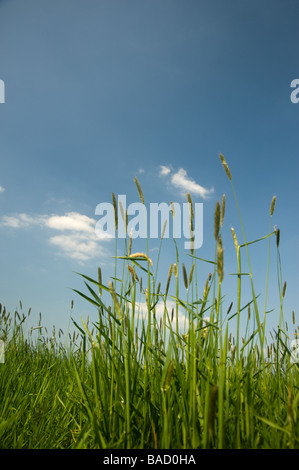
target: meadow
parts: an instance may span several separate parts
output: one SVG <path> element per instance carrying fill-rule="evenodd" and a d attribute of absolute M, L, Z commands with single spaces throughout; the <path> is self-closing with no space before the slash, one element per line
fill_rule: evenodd
<path fill-rule="evenodd" d="M 289 329 L 284 319 L 283 302 L 287 286 L 281 275 L 281 263 L 279 250 L 280 229 L 271 230 L 276 197 L 269 201 L 269 233 L 259 239 L 247 241 L 230 170 L 224 156 L 220 154 L 220 162 L 230 182 L 240 219 L 241 236 L 231 227 L 231 239 L 236 255 L 236 262 L 234 302 L 224 309 L 222 286 L 225 265 L 222 232 L 225 221 L 225 194 L 215 208 L 213 237 L 216 249 L 209 260 L 199 258 L 193 248 L 186 255 L 193 262 L 188 273 L 185 260 L 181 259 L 175 237 L 176 261 L 170 265 L 167 279 L 157 279 L 157 270 L 149 256 L 148 239 L 143 253 L 132 251 L 132 238 L 125 239 L 123 256 L 117 256 L 117 237 L 115 249 L 115 275 L 106 282 L 99 267 L 96 280 L 79 273 L 84 283 L 84 292 L 74 291 L 97 309 L 97 321 L 82 320 L 82 325 L 74 321 L 75 332 L 65 340 L 61 330 L 48 334 L 42 328 L 42 320 L 27 332 L 25 326 L 30 313 L 8 312 L 1 305 L 0 320 L 0 339 L 5 343 L 5 361 L 0 366 L 0 448 L 5 449 L 217 449 L 299 449 L 298 401 L 299 397 L 299 361 L 298 346 L 290 336 L 299 334 L 294 311 Z M 279 298 L 280 302 L 278 327 L 271 332 L 271 342 L 266 335 L 267 307 L 261 308 L 257 300 L 248 246 L 255 243 L 266 243 L 268 252 L 267 281 L 269 272 L 270 246 L 276 250 Z M 203 291 L 198 293 L 198 267 L 203 264 L 210 267 Z M 251 297 L 245 304 L 241 304 L 241 289 L 245 277 L 250 283 Z M 119 209 L 125 223 L 127 214 L 117 204 L 113 193 L 116 229 Z M 188 193 L 191 234 L 193 227 L 193 201 Z M 144 204 L 143 191 L 135 177 L 140 200 Z M 247 262 L 248 272 L 241 271 L 241 258 Z M 186 319 L 184 330 L 179 320 L 182 311 Z M 241 321 L 246 323 L 244 336 L 240 331 Z M 236 328 L 234 336 L 229 326 L 236 321 Z M 146 315 L 140 313 L 141 304 L 146 305 Z M 164 242 L 162 233 L 159 251 Z"/>

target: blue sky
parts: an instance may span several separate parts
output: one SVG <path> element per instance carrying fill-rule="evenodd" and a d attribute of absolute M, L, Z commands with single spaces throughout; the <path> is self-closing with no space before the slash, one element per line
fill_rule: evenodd
<path fill-rule="evenodd" d="M 213 222 L 215 205 L 226 193 L 226 212 L 223 234 L 225 269 L 223 288 L 228 302 L 236 281 L 228 274 L 236 271 L 236 262 L 230 227 L 234 226 L 240 241 L 242 236 L 231 188 L 218 156 L 223 153 L 231 170 L 248 241 L 266 235 L 269 230 L 269 208 L 273 194 L 278 197 L 272 223 L 280 228 L 283 277 L 287 282 L 284 317 L 291 325 L 291 313 L 298 306 L 298 197 L 299 105 L 291 102 L 291 81 L 299 78 L 298 0 L 266 0 L 262 1 L 212 0 L 126 0 L 1 0 L 0 5 L 0 78 L 5 84 L 5 103 L 0 105 L 0 302 L 13 312 L 21 299 L 25 312 L 30 306 L 36 319 L 40 311 L 46 324 L 66 328 L 69 322 L 71 299 L 75 301 L 74 317 L 93 315 L 94 310 L 80 300 L 69 288 L 85 289 L 75 270 L 96 278 L 98 265 L 102 267 L 104 282 L 113 274 L 114 241 L 100 240 L 94 234 L 95 208 L 100 202 L 111 202 L 111 193 L 127 195 L 128 203 L 140 201 L 133 177 L 138 176 L 146 202 L 186 202 L 185 192 L 189 189 L 194 202 L 203 202 L 204 214 L 203 244 L 197 255 L 212 260 L 214 255 Z M 268 245 L 267 241 L 250 249 L 257 294 L 264 292 Z M 273 238 L 271 246 L 271 267 L 268 307 L 276 310 L 269 315 L 269 325 L 275 327 L 278 323 L 279 309 L 277 287 L 275 242 Z M 165 240 L 159 272 L 165 283 L 170 263 L 176 262 L 172 240 Z M 199 287 L 203 289 L 208 267 L 204 264 L 199 270 Z M 150 246 L 153 262 L 157 254 L 158 241 L 151 240 Z M 144 240 L 136 240 L 135 249 L 145 250 Z M 242 304 L 250 300 L 245 290 Z M 191 261 L 187 257 L 183 259 L 189 269 Z M 162 166 L 171 171 L 161 175 Z M 200 187 L 208 190 L 209 194 L 201 193 Z"/>

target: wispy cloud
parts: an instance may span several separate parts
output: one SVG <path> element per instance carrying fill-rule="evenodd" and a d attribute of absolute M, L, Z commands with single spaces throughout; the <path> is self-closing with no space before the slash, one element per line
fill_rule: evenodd
<path fill-rule="evenodd" d="M 104 253 L 103 247 L 99 244 L 97 239 L 94 239 L 81 233 L 70 233 L 72 234 L 57 235 L 50 238 L 49 241 L 54 246 L 58 247 L 62 254 L 79 261 L 87 261 L 97 256 L 105 254 Z"/>
<path fill-rule="evenodd" d="M 14 228 L 22 228 L 27 227 L 31 225 L 41 225 L 42 221 L 42 219 L 40 216 L 32 217 L 24 213 L 20 213 L 15 216 L 3 216 L 1 220 L 0 226 L 4 226 Z"/>
<path fill-rule="evenodd" d="M 160 165 L 160 176 L 164 176 L 168 175 L 171 171 L 172 170 L 168 167 L 163 165 Z"/>
<path fill-rule="evenodd" d="M 192 178 L 188 177 L 186 170 L 180 168 L 171 178 L 171 182 L 174 186 L 178 188 L 184 193 L 190 192 L 192 194 L 197 195 L 203 198 L 207 198 L 209 194 L 213 193 L 214 189 L 207 189 L 195 182 Z"/>
<path fill-rule="evenodd" d="M 5 191 L 5 188 L 1 186 L 0 187 L 0 193 Z"/>
<path fill-rule="evenodd" d="M 169 166 L 160 165 L 160 169 L 159 176 L 169 176 L 170 182 L 175 188 L 179 189 L 182 195 L 185 196 L 187 192 L 194 195 L 199 196 L 204 199 L 214 192 L 214 189 L 207 189 L 196 182 L 192 178 L 187 175 L 187 171 L 185 169 L 181 168 L 177 171 L 174 174 Z"/>
<path fill-rule="evenodd" d="M 18 229 L 35 226 L 43 227 L 60 232 L 60 234 L 51 236 L 48 240 L 50 244 L 57 247 L 62 255 L 81 261 L 87 261 L 104 253 L 101 241 L 107 241 L 111 238 L 107 233 L 103 232 L 102 237 L 96 235 L 94 229 L 96 221 L 88 216 L 75 212 L 70 212 L 63 215 L 39 215 L 33 216 L 23 213 L 12 216 L 3 216 L 0 223 L 0 226 Z"/>

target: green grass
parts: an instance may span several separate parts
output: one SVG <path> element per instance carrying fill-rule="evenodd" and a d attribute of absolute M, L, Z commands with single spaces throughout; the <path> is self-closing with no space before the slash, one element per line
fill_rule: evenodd
<path fill-rule="evenodd" d="M 171 265 L 167 279 L 158 281 L 158 263 L 154 267 L 149 258 L 148 239 L 144 256 L 132 252 L 132 240 L 125 241 L 123 257 L 117 257 L 117 237 L 115 244 L 115 276 L 103 284 L 100 268 L 96 280 L 81 274 L 86 286 L 86 292 L 75 291 L 95 307 L 99 319 L 91 324 L 86 320 L 80 325 L 74 322 L 78 333 L 63 343 L 57 334 L 45 337 L 39 328 L 24 335 L 26 315 L 10 314 L 1 306 L 0 339 L 5 340 L 5 363 L 0 365 L 0 448 L 55 448 L 170 449 L 299 448 L 298 402 L 299 398 L 299 365 L 292 360 L 292 352 L 283 315 L 284 286 L 282 280 L 278 230 L 271 232 L 275 198 L 270 205 L 270 232 L 259 239 L 247 242 L 231 174 L 225 159 L 221 156 L 222 163 L 230 181 L 240 217 L 242 244 L 233 228 L 232 239 L 236 252 L 236 304 L 225 310 L 222 286 L 224 264 L 222 238 L 224 227 L 225 197 L 216 205 L 214 230 L 215 252 L 213 260 L 203 260 L 192 250 L 186 255 L 192 263 L 191 273 L 186 271 L 187 262 L 180 258 L 175 238 L 176 263 Z M 266 337 L 267 302 L 270 248 L 272 242 L 276 251 L 280 306 L 278 328 L 271 333 L 271 344 Z M 269 241 L 265 301 L 264 309 L 260 310 L 255 289 L 248 245 Z M 198 293 L 198 272 L 201 265 L 210 267 L 203 292 Z M 244 279 L 250 277 L 251 297 L 242 306 L 241 293 Z M 184 312 L 186 319 L 184 332 L 179 323 L 179 312 Z M 244 337 L 240 332 L 240 319 L 247 320 Z M 248 272 L 241 271 L 242 255 L 247 260 Z M 146 305 L 146 316 L 139 314 L 141 301 Z M 135 178 L 140 198 L 145 203 L 141 187 Z M 232 337 L 231 324 L 236 320 L 236 336 Z M 158 314 L 158 305 L 164 306 L 161 320 Z M 175 301 L 173 309 L 169 307 L 169 300 Z"/>

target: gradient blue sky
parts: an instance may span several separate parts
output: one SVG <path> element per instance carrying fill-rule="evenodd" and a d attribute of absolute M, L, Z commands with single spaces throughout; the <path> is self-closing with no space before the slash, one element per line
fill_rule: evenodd
<path fill-rule="evenodd" d="M 236 271 L 236 262 L 230 227 L 234 226 L 241 242 L 242 236 L 231 188 L 219 159 L 219 152 L 223 153 L 229 165 L 244 221 L 248 241 L 266 235 L 269 229 L 269 207 L 273 195 L 278 196 L 272 224 L 280 228 L 283 277 L 287 282 L 284 317 L 291 324 L 291 312 L 298 307 L 298 197 L 299 105 L 291 102 L 291 81 L 299 77 L 299 4 L 297 0 L 187 0 L 0 0 L 0 77 L 5 83 L 5 103 L 0 105 L 0 302 L 13 311 L 22 300 L 25 312 L 30 306 L 36 318 L 41 311 L 46 324 L 66 328 L 69 320 L 71 299 L 75 300 L 74 317 L 93 315 L 93 309 L 81 301 L 69 288 L 85 289 L 82 281 L 73 271 L 79 271 L 96 278 L 98 265 L 102 267 L 105 283 L 113 272 L 114 242 L 97 240 L 94 234 L 95 208 L 101 202 L 111 201 L 111 193 L 126 194 L 129 203 L 139 201 L 134 179 L 136 174 L 142 186 L 146 202 L 186 202 L 182 189 L 190 190 L 194 202 L 204 202 L 204 240 L 197 256 L 212 259 L 214 255 L 213 224 L 215 204 L 226 193 L 226 212 L 223 236 L 225 263 L 223 289 L 228 302 L 237 281 L 228 274 Z M 257 293 L 265 291 L 268 242 L 266 242 L 251 248 L 253 268 Z M 275 243 L 273 238 L 268 308 L 276 309 L 268 316 L 271 327 L 278 324 L 279 309 L 277 287 Z M 160 268 L 161 281 L 165 283 L 169 266 L 175 259 L 173 242 L 165 240 L 164 253 Z M 199 271 L 199 289 L 203 288 L 209 268 L 204 264 Z M 157 240 L 150 243 L 153 262 L 157 254 Z M 213 191 L 204 199 L 200 193 L 199 186 Z M 144 251 L 145 243 L 140 239 L 134 246 Z M 168 175 L 161 175 L 161 165 L 171 170 Z M 250 300 L 245 290 L 242 305 Z M 190 269 L 190 260 L 186 256 L 185 263 Z"/>

